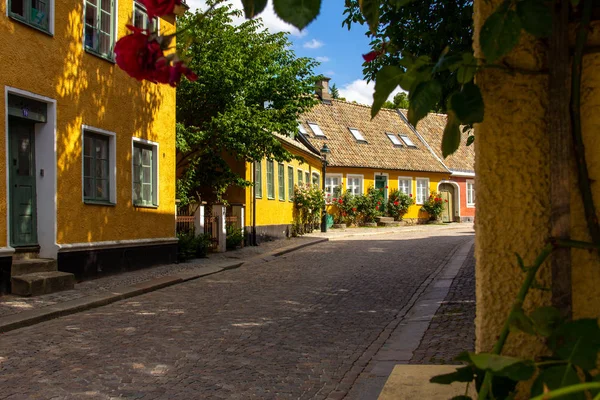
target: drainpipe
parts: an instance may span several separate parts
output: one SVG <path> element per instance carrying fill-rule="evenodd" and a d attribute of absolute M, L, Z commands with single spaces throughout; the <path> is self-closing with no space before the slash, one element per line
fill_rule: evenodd
<path fill-rule="evenodd" d="M 256 188 L 255 184 L 256 178 L 256 169 L 253 161 L 252 166 L 252 178 L 253 188 L 252 193 L 253 197 L 252 202 L 252 234 L 251 232 L 252 240 L 252 244 L 253 246 L 257 246 L 256 228 Z"/>

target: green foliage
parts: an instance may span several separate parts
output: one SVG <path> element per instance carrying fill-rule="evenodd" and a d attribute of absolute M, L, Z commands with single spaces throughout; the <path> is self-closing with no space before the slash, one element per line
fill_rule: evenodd
<path fill-rule="evenodd" d="M 320 224 L 323 209 L 325 205 L 325 200 L 323 192 L 318 185 L 305 184 L 303 185 L 296 185 L 294 189 L 294 219 L 293 223 L 294 235 L 301 235 L 305 233 L 310 233 L 314 228 Z"/>
<path fill-rule="evenodd" d="M 330 93 L 333 99 L 339 99 L 340 97 L 339 93 L 339 89 L 337 87 L 335 83 L 330 87 Z"/>
<path fill-rule="evenodd" d="M 333 197 L 327 199 L 329 210 L 328 214 L 332 215 L 336 224 L 345 224 L 349 226 L 356 223 L 359 216 L 357 205 L 357 198 L 349 191 L 342 192 L 342 190 L 340 186 L 334 188 L 333 193 Z"/>
<path fill-rule="evenodd" d="M 359 221 L 363 223 L 371 223 L 375 222 L 375 218 L 382 215 L 382 210 L 384 207 L 384 202 L 383 191 L 370 187 L 366 194 L 355 196 L 355 203 L 357 210 Z"/>
<path fill-rule="evenodd" d="M 431 192 L 428 199 L 423 203 L 422 210 L 428 213 L 431 221 L 437 220 L 443 211 L 445 202 L 440 196 L 438 192 Z"/>
<path fill-rule="evenodd" d="M 180 232 L 177 234 L 178 240 L 178 257 L 180 261 L 184 261 L 193 258 L 205 257 L 207 254 L 212 242 L 211 236 L 208 234 L 203 234 L 195 236 L 193 232 Z"/>
<path fill-rule="evenodd" d="M 226 249 L 235 249 L 243 243 L 244 238 L 242 229 L 235 226 L 231 224 L 226 226 Z"/>
<path fill-rule="evenodd" d="M 297 116 L 311 108 L 316 102 L 315 98 L 305 95 L 314 91 L 313 69 L 317 64 L 314 60 L 296 57 L 285 33 L 272 34 L 265 30 L 259 18 L 235 26 L 231 21 L 240 14 L 229 6 L 220 6 L 211 10 L 205 18 L 189 13 L 178 19 L 178 27 L 183 33 L 177 42 L 179 55 L 199 75 L 196 82 L 182 81 L 177 90 L 177 193 L 183 204 L 197 193 L 206 201 L 217 200 L 230 185 L 245 186 L 249 185 L 230 164 L 232 160 L 240 164 L 270 158 L 279 161 L 290 161 L 293 157 L 271 133 L 295 132 L 297 128 Z M 263 1 L 245 1 L 245 11 L 259 12 L 264 6 Z M 270 108 L 263 107 L 266 101 L 272 102 Z M 212 0 L 207 4 L 212 5 L 216 0 Z"/>
<path fill-rule="evenodd" d="M 407 213 L 410 206 L 414 204 L 414 199 L 408 195 L 396 189 L 394 189 L 388 194 L 387 212 L 389 216 L 394 217 L 394 219 L 398 221 L 402 220 L 403 216 Z"/>

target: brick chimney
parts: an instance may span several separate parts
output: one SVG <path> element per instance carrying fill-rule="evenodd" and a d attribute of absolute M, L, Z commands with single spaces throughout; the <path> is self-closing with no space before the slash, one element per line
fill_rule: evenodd
<path fill-rule="evenodd" d="M 330 103 L 332 98 L 329 92 L 329 82 L 331 78 L 323 77 L 323 78 L 317 81 L 316 83 L 317 87 L 316 92 L 323 102 Z"/>

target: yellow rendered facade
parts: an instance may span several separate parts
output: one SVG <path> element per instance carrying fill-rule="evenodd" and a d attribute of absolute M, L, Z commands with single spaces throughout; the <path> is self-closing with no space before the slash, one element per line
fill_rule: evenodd
<path fill-rule="evenodd" d="M 256 199 L 256 227 L 267 226 L 290 225 L 293 221 L 293 199 L 290 195 L 289 176 L 290 167 L 293 171 L 293 178 L 294 186 L 306 183 L 307 176 L 312 183 L 313 177 L 318 180 L 319 187 L 322 183 L 322 177 L 321 173 L 322 165 L 320 159 L 313 155 L 306 153 L 284 143 L 284 147 L 293 154 L 303 157 L 304 161 L 293 160 L 289 162 L 279 163 L 273 160 L 273 194 L 269 195 L 268 187 L 267 164 L 271 161 L 265 160 L 260 161 L 261 169 L 260 183 L 257 177 L 257 184 L 260 188 L 258 192 L 262 192 Z M 253 188 L 249 187 L 246 191 L 246 205 L 245 222 L 246 226 L 253 226 Z M 253 181 L 253 164 L 246 164 L 246 180 Z M 283 191 L 280 190 L 279 169 L 279 164 L 283 164 Z M 303 177 L 299 182 L 299 175 Z"/>
<path fill-rule="evenodd" d="M 38 180 L 38 236 L 46 236 L 46 243 L 54 242 L 54 249 L 41 249 L 41 253 L 50 254 L 65 244 L 100 242 L 174 237 L 175 179 L 175 89 L 168 86 L 138 81 L 128 76 L 111 61 L 84 50 L 84 0 L 49 0 L 51 35 L 6 15 L 9 1 L 0 2 L 0 84 L 4 100 L 0 110 L 0 122 L 8 131 L 7 98 L 8 93 L 48 103 L 48 123 L 36 125 L 36 140 L 48 140 L 48 135 L 54 135 L 54 146 L 36 150 L 37 175 L 46 174 Z M 114 161 L 110 168 L 114 181 L 110 205 L 89 204 L 83 201 L 83 131 L 89 127 L 94 133 L 110 135 L 109 156 Z M 155 186 L 157 206 L 143 208 L 134 206 L 132 196 L 132 155 L 134 138 L 140 138 L 155 147 L 155 167 L 158 179 Z M 125 25 L 131 23 L 135 0 L 114 0 L 116 16 L 115 23 L 115 40 L 127 34 Z M 6 178 L 0 181 L 0 226 L 7 227 L 9 195 Z M 175 20 L 173 16 L 159 21 L 160 32 L 173 32 Z M 7 175 L 7 151 L 0 151 L 0 174 Z M 0 230 L 0 246 L 11 246 L 6 227 Z M 0 147 L 6 150 L 8 133 L 0 136 Z M 49 202 L 55 202 L 54 206 L 45 207 Z"/>
<path fill-rule="evenodd" d="M 343 190 L 348 190 L 348 177 L 358 177 L 361 182 L 362 193 L 365 194 L 370 187 L 375 187 L 375 176 L 380 175 L 384 175 L 387 179 L 388 193 L 395 189 L 399 189 L 399 180 L 410 180 L 410 192 L 415 200 L 415 204 L 409 207 L 409 211 L 404 215 L 404 219 L 428 219 L 428 214 L 421 210 L 422 204 L 416 204 L 417 180 L 426 180 L 429 188 L 429 192 L 437 192 L 440 182 L 449 179 L 450 174 L 426 172 L 387 170 L 364 168 L 331 167 L 327 169 L 326 177 L 331 177 L 337 176 L 341 178 Z"/>
<path fill-rule="evenodd" d="M 520 253 L 526 264 L 531 263 L 538 254 L 550 232 L 550 184 L 549 149 L 547 128 L 548 77 L 546 73 L 534 74 L 507 73 L 500 70 L 486 69 L 476 76 L 485 101 L 485 120 L 475 127 L 477 203 L 476 233 L 476 286 L 477 304 L 476 327 L 477 351 L 489 351 L 493 345 L 524 277 L 513 254 Z M 600 54 L 593 52 L 584 56 L 583 64 L 582 101 L 582 126 L 589 171 L 596 208 L 600 209 L 600 138 L 597 133 L 600 123 Z M 572 250 L 572 274 L 573 318 L 592 317 L 597 318 L 600 314 L 600 264 L 596 254 L 581 250 Z M 504 59 L 505 64 L 525 70 L 542 71 L 546 69 L 543 47 L 526 35 L 517 48 Z M 590 241 L 576 184 L 576 174 L 571 172 L 571 204 L 570 215 L 572 239 Z M 540 342 L 523 334 L 511 333 L 504 352 L 513 355 L 529 355 L 543 348 Z M 502 1 L 475 0 L 475 42 L 476 57 L 482 57 L 477 39 L 484 21 Z M 524 306 L 529 310 L 537 306 L 550 304 L 550 293 L 532 289 Z M 600 26 L 597 22 L 592 25 L 588 46 L 600 45 Z M 545 287 L 551 284 L 550 266 L 548 262 L 541 267 L 539 280 Z"/>

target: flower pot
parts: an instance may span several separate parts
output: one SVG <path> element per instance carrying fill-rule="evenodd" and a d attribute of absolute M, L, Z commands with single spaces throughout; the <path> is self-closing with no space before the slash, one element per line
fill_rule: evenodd
<path fill-rule="evenodd" d="M 347 227 L 345 223 L 341 223 L 339 224 L 334 224 L 333 223 L 332 228 L 337 229 L 346 229 L 346 227 Z"/>

